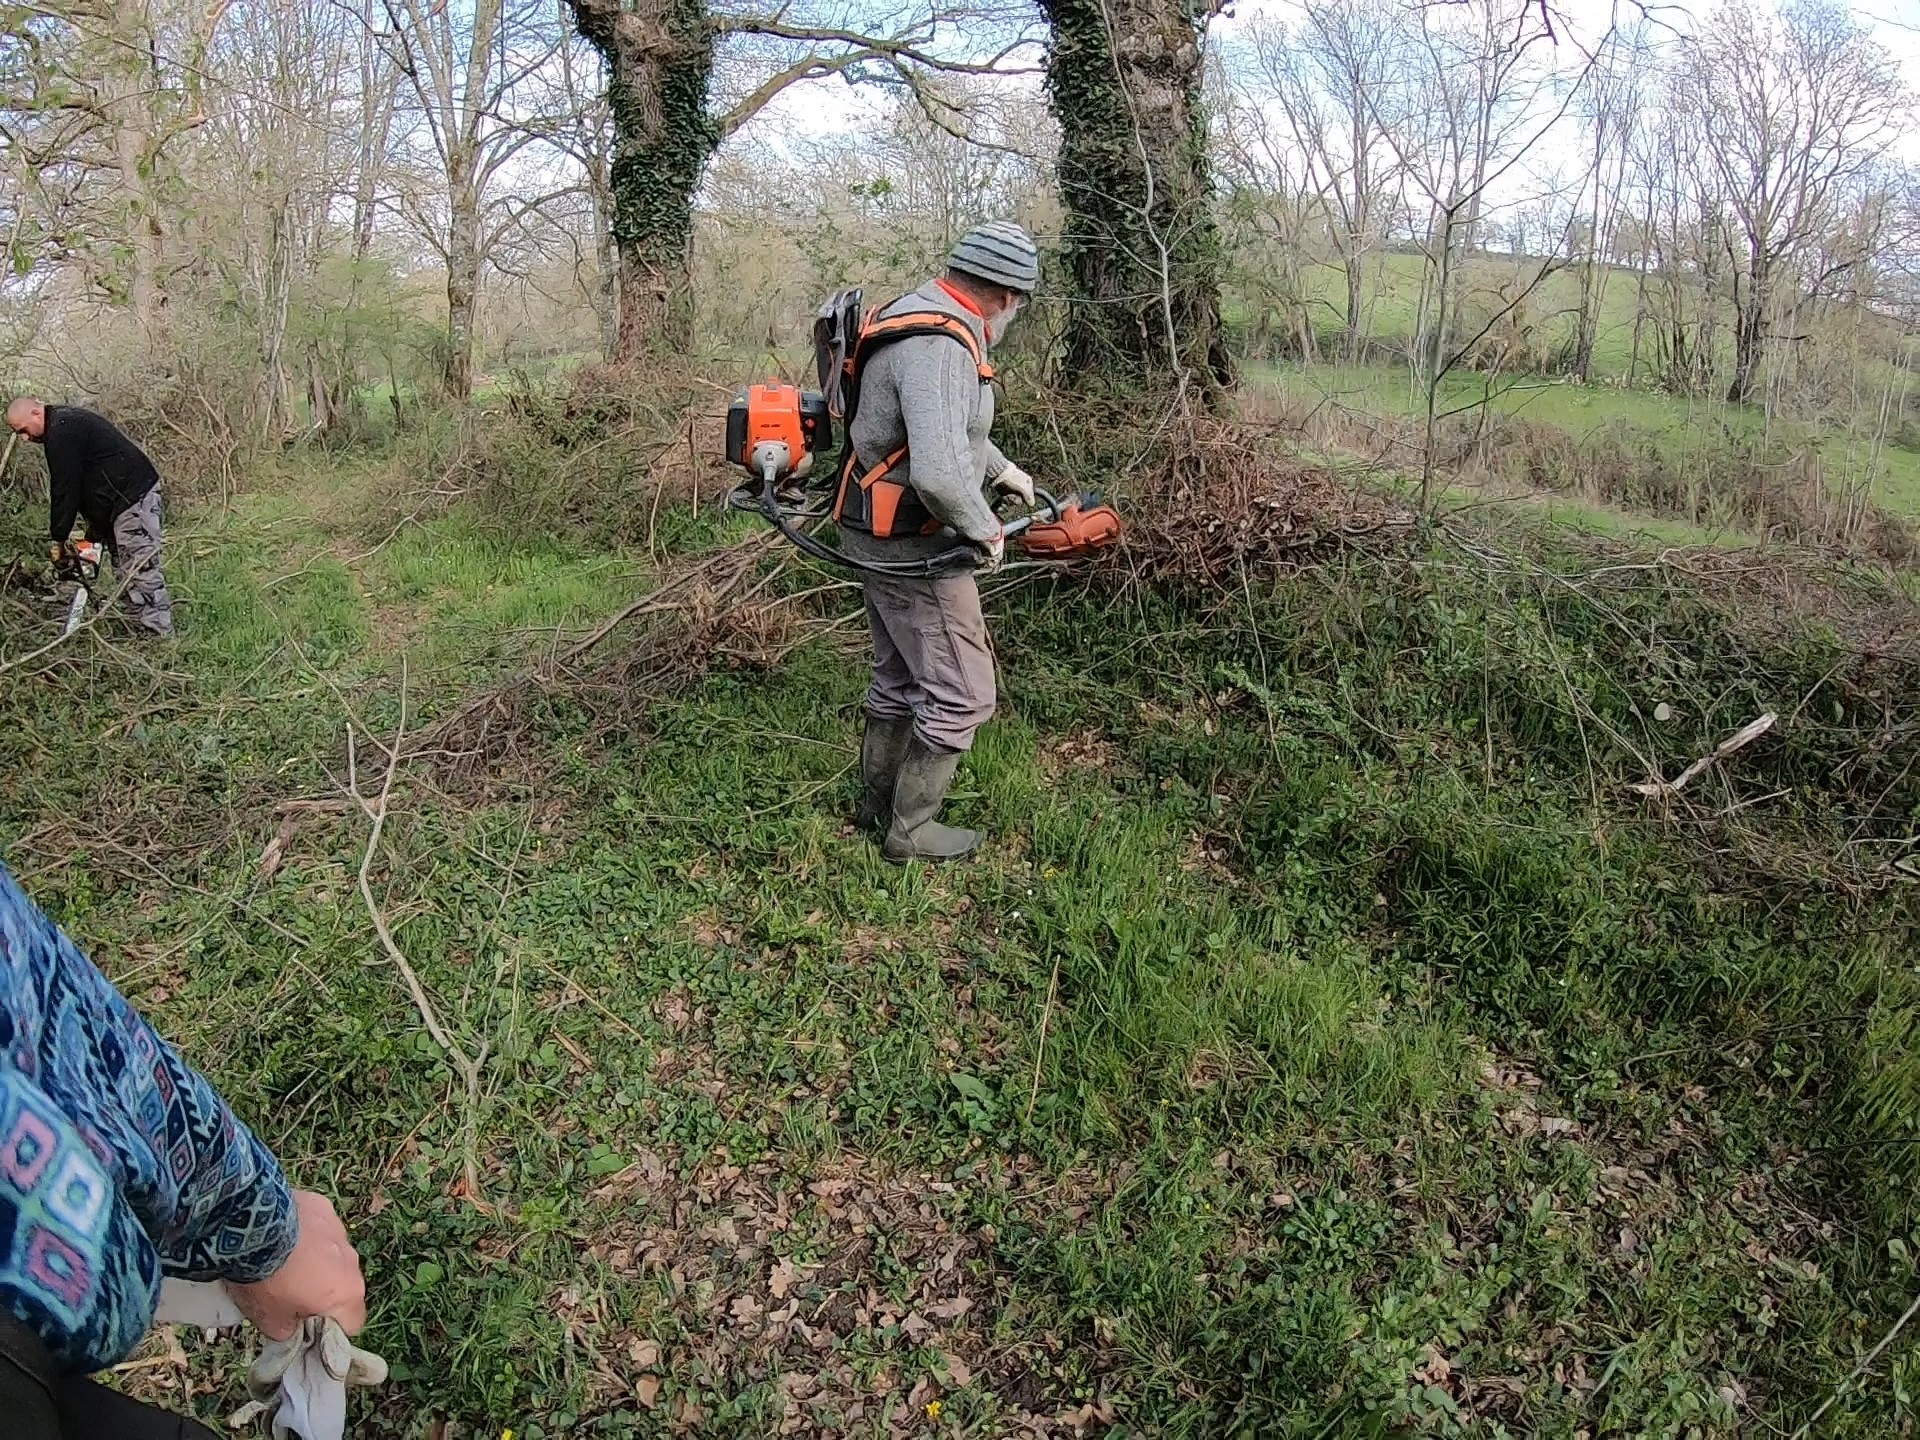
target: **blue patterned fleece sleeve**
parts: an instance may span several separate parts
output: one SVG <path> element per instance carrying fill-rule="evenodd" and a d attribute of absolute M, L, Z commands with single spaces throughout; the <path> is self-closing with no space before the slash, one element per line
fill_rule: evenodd
<path fill-rule="evenodd" d="M 126 1357 L 150 1326 L 162 1273 L 194 1279 L 260 1280 L 279 1269 L 298 1233 L 291 1193 L 277 1160 L 24 893 L 0 865 L 0 1305 L 34 1328 L 60 1363 L 76 1373 L 97 1370 Z"/>

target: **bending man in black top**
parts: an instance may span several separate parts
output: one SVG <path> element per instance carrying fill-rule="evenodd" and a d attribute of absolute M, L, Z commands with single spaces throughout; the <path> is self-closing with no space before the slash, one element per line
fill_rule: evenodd
<path fill-rule="evenodd" d="M 135 619 L 147 630 L 162 637 L 172 633 L 171 603 L 161 564 L 161 520 L 157 470 L 148 456 L 112 423 L 96 413 L 77 406 L 48 405 L 37 399 L 21 396 L 7 407 L 6 422 L 15 433 L 45 446 L 50 478 L 50 532 L 57 560 L 69 546 L 75 518 L 85 518 L 88 539 L 105 543 Z"/>

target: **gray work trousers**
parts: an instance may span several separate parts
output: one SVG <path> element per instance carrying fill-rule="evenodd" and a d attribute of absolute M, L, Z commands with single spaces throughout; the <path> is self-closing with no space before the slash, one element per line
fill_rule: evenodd
<path fill-rule="evenodd" d="M 90 536 L 105 542 L 113 563 L 116 585 L 124 585 L 124 600 L 136 621 L 148 631 L 161 636 L 172 635 L 171 597 L 165 582 L 161 559 L 162 528 L 159 490 L 157 486 L 114 518 L 110 536 Z"/>
<path fill-rule="evenodd" d="M 931 578 L 864 577 L 865 605 L 874 647 L 872 679 L 865 704 L 868 715 L 878 719 L 914 717 L 916 731 L 927 744 L 947 750 L 968 751 L 976 731 L 995 714 L 997 695 L 993 650 L 972 573 Z"/>

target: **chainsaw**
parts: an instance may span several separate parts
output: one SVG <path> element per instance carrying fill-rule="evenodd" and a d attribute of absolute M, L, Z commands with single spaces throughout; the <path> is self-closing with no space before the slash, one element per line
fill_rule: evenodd
<path fill-rule="evenodd" d="M 70 636 L 79 628 L 87 605 L 98 583 L 104 547 L 99 542 L 88 540 L 53 547 L 53 577 L 56 583 L 72 583 L 75 587 L 67 608 L 62 638 Z"/>
<path fill-rule="evenodd" d="M 956 542 L 948 549 L 922 559 L 906 561 L 867 561 L 853 558 L 810 532 L 832 512 L 832 495 L 809 491 L 804 482 L 813 472 L 816 459 L 832 438 L 832 420 L 823 394 L 774 381 L 751 386 L 735 395 L 728 413 L 725 458 L 751 476 L 730 494 L 729 505 L 768 519 L 795 547 L 823 562 L 858 572 L 900 576 L 950 575 L 978 567 L 985 553 L 946 527 L 937 533 Z M 1090 491 L 1060 499 L 1036 488 L 1036 509 L 1003 524 L 1003 537 L 1023 558 L 1036 562 L 1064 562 L 1087 556 L 1116 542 L 1122 529 L 1119 515 Z"/>

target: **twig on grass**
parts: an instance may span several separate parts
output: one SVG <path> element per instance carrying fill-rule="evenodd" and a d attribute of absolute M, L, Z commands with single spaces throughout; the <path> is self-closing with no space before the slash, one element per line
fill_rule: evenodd
<path fill-rule="evenodd" d="M 482 1068 L 490 1048 L 483 1037 L 477 1052 L 471 1059 L 439 1018 L 418 976 L 394 938 L 383 911 L 373 893 L 370 877 L 390 810 L 392 792 L 403 750 L 407 717 L 407 672 L 404 657 L 401 671 L 400 712 L 392 745 L 384 747 L 388 758 L 381 790 L 371 802 L 360 792 L 356 757 L 356 732 L 351 722 L 348 727 L 348 791 L 370 820 L 370 830 L 359 867 L 358 889 L 384 951 L 397 969 L 430 1036 L 449 1058 L 465 1085 L 466 1105 L 462 1121 L 463 1170 L 467 1197 L 481 1211 L 491 1213 L 492 1207 L 484 1198 L 478 1177 L 477 1132 Z"/>
<path fill-rule="evenodd" d="M 1794 1433 L 1792 1440 L 1803 1440 L 1812 1433 L 1813 1426 L 1832 1406 L 1868 1369 L 1920 1309 L 1920 1295 L 1917 1295 L 1905 1311 L 1882 1338 L 1859 1362 L 1853 1371 Z"/>
<path fill-rule="evenodd" d="M 1665 798 L 1676 794 L 1716 762 L 1726 759 L 1770 730 L 1778 720 L 1775 713 L 1768 711 L 1724 740 L 1709 754 L 1696 760 L 1671 782 L 1656 778 L 1652 781 L 1633 784 L 1629 788 L 1641 795 L 1651 798 Z"/>
<path fill-rule="evenodd" d="M 1039 1035 L 1029 1100 L 1023 1123 L 1030 1127 L 1036 1106 L 1046 1043 L 1056 993 L 1060 959 L 1055 955 Z"/>
<path fill-rule="evenodd" d="M 64 630 L 50 641 L 32 650 L 10 659 L 0 658 L 0 675 L 6 674 L 56 649 L 79 635 L 93 631 L 125 593 L 131 577 L 122 577 L 116 573 L 114 587 L 103 596 L 90 593 L 91 613 L 78 625 L 71 630 Z"/>

